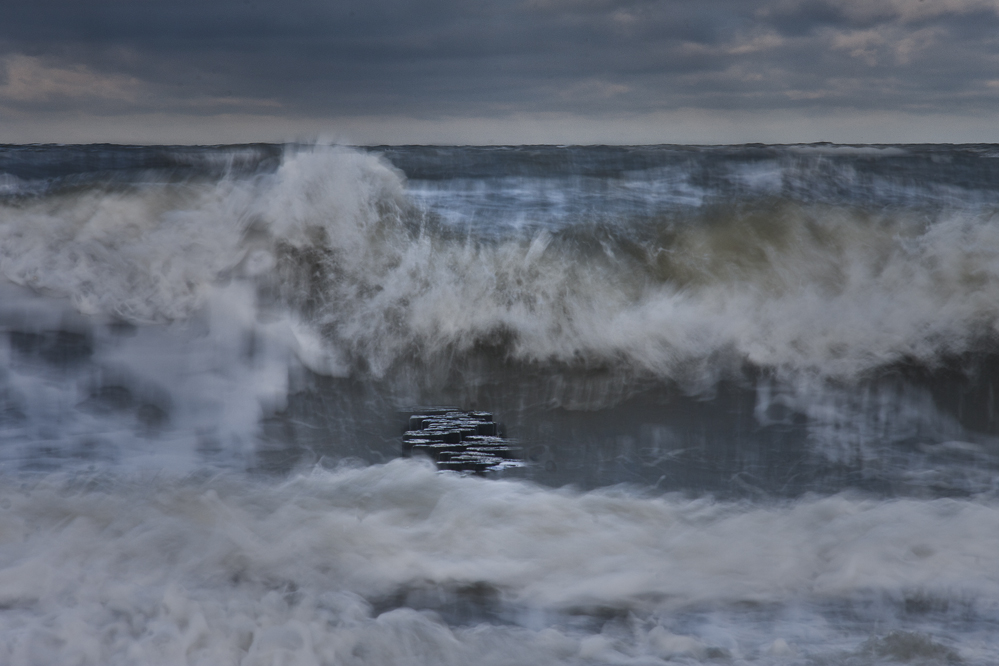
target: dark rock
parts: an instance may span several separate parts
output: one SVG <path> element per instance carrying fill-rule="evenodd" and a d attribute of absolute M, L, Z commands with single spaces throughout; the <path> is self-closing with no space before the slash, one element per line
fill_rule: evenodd
<path fill-rule="evenodd" d="M 411 412 L 408 421 L 408 429 L 403 435 L 403 455 L 424 455 L 434 461 L 439 469 L 481 474 L 511 466 L 517 466 L 523 455 L 522 448 L 511 445 L 510 441 L 499 436 L 500 427 L 489 412 L 467 412 L 451 407 L 427 407 Z"/>

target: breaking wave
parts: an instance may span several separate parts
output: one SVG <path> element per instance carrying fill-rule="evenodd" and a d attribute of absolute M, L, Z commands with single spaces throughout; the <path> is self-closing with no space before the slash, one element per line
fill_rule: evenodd
<path fill-rule="evenodd" d="M 928 210 L 806 203 L 770 196 L 637 217 L 624 209 L 619 218 L 518 229 L 483 237 L 443 220 L 408 195 L 404 175 L 376 155 L 341 148 L 289 150 L 274 172 L 230 175 L 219 180 L 65 188 L 39 195 L 6 196 L 0 208 L 0 272 L 13 283 L 70 299 L 81 312 L 137 323 L 189 320 L 229 284 L 242 284 L 254 292 L 256 317 L 285 316 L 302 337 L 302 357 L 311 368 L 329 373 L 386 376 L 408 363 L 450 364 L 487 349 L 512 362 L 606 369 L 707 386 L 746 364 L 785 373 L 807 373 L 848 380 L 885 365 L 914 361 L 931 366 L 945 358 L 991 345 L 999 312 L 999 238 L 990 207 Z"/>

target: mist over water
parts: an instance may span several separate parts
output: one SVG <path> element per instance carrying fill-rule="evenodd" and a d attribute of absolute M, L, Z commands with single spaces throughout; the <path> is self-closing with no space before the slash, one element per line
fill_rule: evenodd
<path fill-rule="evenodd" d="M 999 466 L 995 388 L 999 313 L 999 150 L 994 146 L 863 146 L 383 148 L 260 145 L 232 147 L 0 147 L 0 642 L 5 663 L 568 663 L 993 663 L 999 653 L 996 476 Z M 529 464 L 488 480 L 437 472 L 426 462 L 399 458 L 408 409 L 437 403 L 491 411 L 523 449 Z"/>

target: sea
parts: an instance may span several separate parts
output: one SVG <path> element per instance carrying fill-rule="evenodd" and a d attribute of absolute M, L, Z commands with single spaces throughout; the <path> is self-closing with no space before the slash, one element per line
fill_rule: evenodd
<path fill-rule="evenodd" d="M 0 145 L 0 664 L 13 665 L 465 666 L 722 664 L 726 665 L 999 664 L 999 145 L 475 146 L 228 145 L 224 146 Z M 440 406 L 489 412 L 521 453 L 518 464 L 480 474 L 438 470 L 429 459 L 402 454 L 409 415 Z"/>

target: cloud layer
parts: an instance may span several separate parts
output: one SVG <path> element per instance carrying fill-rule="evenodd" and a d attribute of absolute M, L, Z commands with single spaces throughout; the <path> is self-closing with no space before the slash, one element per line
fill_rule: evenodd
<path fill-rule="evenodd" d="M 244 118 L 279 119 L 291 128 L 327 119 L 406 119 L 414 124 L 460 119 L 510 123 L 512 118 L 569 118 L 623 122 L 699 112 L 756 118 L 846 115 L 859 118 L 892 115 L 995 119 L 999 106 L 999 0 L 527 0 L 499 0 L 483 3 L 448 0 L 288 0 L 280 4 L 251 0 L 92 0 L 14 0 L 0 27 L 0 117 L 16 127 L 49 119 L 153 115 L 192 119 Z"/>

